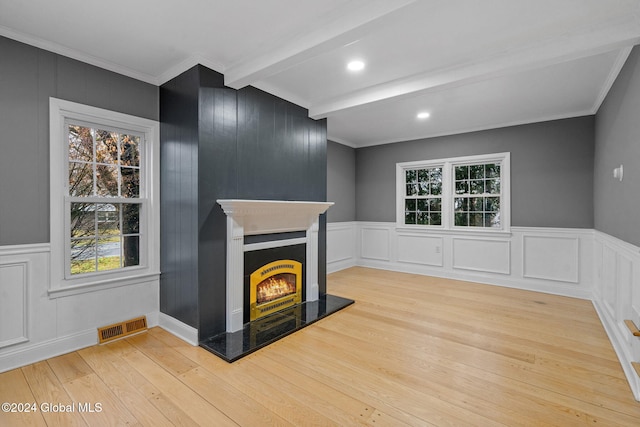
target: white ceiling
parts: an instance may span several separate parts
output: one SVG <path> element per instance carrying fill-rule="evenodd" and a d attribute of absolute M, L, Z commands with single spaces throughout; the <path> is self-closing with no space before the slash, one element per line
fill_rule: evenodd
<path fill-rule="evenodd" d="M 164 83 L 199 62 L 224 74 L 226 84 L 237 89 L 250 84 L 308 108 L 312 118 L 328 118 L 328 138 L 355 147 L 359 147 L 596 113 L 634 44 L 640 43 L 640 0 L 207 0 L 112 0 L 104 2 L 81 0 L 0 0 L 0 34 L 17 40 L 158 85 Z M 366 68 L 357 74 L 346 71 L 346 62 L 356 58 L 366 62 Z M 417 111 L 429 111 L 430 119 L 416 120 Z"/>

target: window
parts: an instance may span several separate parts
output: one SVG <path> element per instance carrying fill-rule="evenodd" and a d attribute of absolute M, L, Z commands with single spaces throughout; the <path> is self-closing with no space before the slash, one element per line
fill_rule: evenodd
<path fill-rule="evenodd" d="M 497 154 L 401 163 L 397 163 L 397 224 L 403 227 L 440 229 L 444 230 L 457 229 L 492 231 L 508 231 L 510 227 L 509 174 L 510 153 Z"/>
<path fill-rule="evenodd" d="M 92 272 L 112 270 L 140 265 L 140 209 L 144 209 L 145 199 L 140 193 L 141 173 L 140 163 L 141 151 L 144 147 L 144 136 L 106 128 L 102 126 L 82 124 L 74 120 L 67 120 L 65 128 L 68 138 L 68 192 L 65 196 L 65 210 L 70 212 L 69 234 L 70 260 L 70 276 Z"/>
<path fill-rule="evenodd" d="M 481 163 L 469 165 L 454 165 L 455 191 L 454 204 L 454 226 L 485 227 L 501 228 L 500 211 L 501 165 L 498 163 Z"/>
<path fill-rule="evenodd" d="M 149 120 L 52 98 L 50 102 L 51 198 L 52 292 L 62 289 L 91 287 L 98 285 L 121 285 L 124 280 L 157 273 L 158 258 L 157 239 L 159 223 L 157 209 L 152 209 L 158 198 L 157 178 L 152 175 L 158 168 L 153 153 L 157 156 L 158 136 L 158 123 Z"/>
<path fill-rule="evenodd" d="M 405 206 L 405 224 L 434 225 L 442 225 L 442 167 L 427 168 L 405 169 L 405 187 L 406 191 Z"/>

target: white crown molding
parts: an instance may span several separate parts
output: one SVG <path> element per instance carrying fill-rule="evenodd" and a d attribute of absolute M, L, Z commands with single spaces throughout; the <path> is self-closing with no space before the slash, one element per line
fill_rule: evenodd
<path fill-rule="evenodd" d="M 351 148 L 357 148 L 359 147 L 355 144 L 351 142 L 344 139 L 328 135 L 327 140 L 347 146 Z"/>
<path fill-rule="evenodd" d="M 224 66 L 220 63 L 212 60 L 200 55 L 193 55 L 178 63 L 172 66 L 158 75 L 147 74 L 94 56 L 53 42 L 29 35 L 24 34 L 0 25 L 0 35 L 19 42 L 92 65 L 110 71 L 148 83 L 156 86 L 160 86 L 175 77 L 194 66 L 200 64 L 212 69 L 221 73 L 224 71 Z"/>
<path fill-rule="evenodd" d="M 427 134 L 411 136 L 401 139 L 392 139 L 363 143 L 353 144 L 354 149 L 380 145 L 412 141 L 447 136 L 490 130 L 523 125 L 540 123 L 557 120 L 587 116 L 595 114 L 591 109 L 581 111 L 563 114 L 552 115 L 536 118 L 491 124 L 483 126 L 472 127 Z M 327 139 L 333 139 L 329 137 Z"/>
<path fill-rule="evenodd" d="M 616 59 L 606 79 L 605 80 L 592 108 L 593 114 L 597 113 L 599 109 L 621 71 L 633 48 L 633 46 L 621 48 Z"/>
<path fill-rule="evenodd" d="M 156 85 L 158 80 L 155 76 L 145 73 L 104 60 L 94 56 L 44 39 L 18 32 L 0 25 L 0 35 L 19 42 L 73 59 L 110 71 L 148 83 Z"/>

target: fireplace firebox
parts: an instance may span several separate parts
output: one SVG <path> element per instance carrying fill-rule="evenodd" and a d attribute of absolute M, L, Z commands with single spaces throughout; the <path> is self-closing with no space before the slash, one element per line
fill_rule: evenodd
<path fill-rule="evenodd" d="M 297 261 L 288 259 L 271 262 L 254 271 L 250 276 L 250 322 L 272 313 L 289 307 L 301 303 L 302 299 L 302 264 Z"/>

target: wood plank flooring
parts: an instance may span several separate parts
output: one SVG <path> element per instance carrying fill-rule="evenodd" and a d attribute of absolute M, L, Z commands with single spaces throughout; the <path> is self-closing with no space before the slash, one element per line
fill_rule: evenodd
<path fill-rule="evenodd" d="M 356 300 L 355 304 L 230 365 L 199 347 L 193 347 L 159 328 L 108 344 L 85 349 L 0 374 L 0 401 L 31 405 L 32 413 L 0 413 L 0 426 L 109 426 L 124 425 L 171 426 L 346 426 L 357 425 L 382 426 L 640 426 L 640 404 L 634 400 L 617 359 L 590 301 L 458 281 L 361 268 L 353 268 L 329 275 L 328 292 Z"/>

